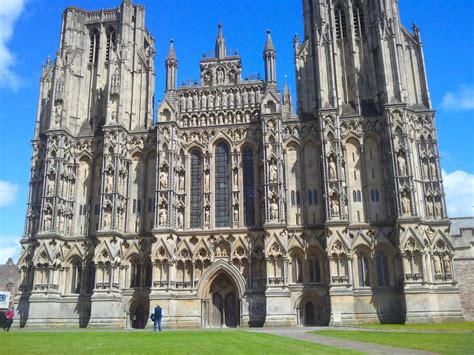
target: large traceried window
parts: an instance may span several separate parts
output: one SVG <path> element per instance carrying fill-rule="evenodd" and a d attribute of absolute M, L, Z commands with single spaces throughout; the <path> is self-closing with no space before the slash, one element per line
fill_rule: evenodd
<path fill-rule="evenodd" d="M 200 228 L 202 224 L 202 193 L 203 195 L 202 178 L 203 173 L 202 164 L 202 156 L 199 150 L 195 149 L 191 153 L 190 186 L 190 228 Z"/>
<path fill-rule="evenodd" d="M 230 226 L 230 161 L 229 148 L 227 144 L 222 142 L 216 146 L 215 157 L 215 221 L 216 227 L 226 227 Z"/>
<path fill-rule="evenodd" d="M 245 224 L 247 226 L 251 226 L 255 225 L 255 194 L 254 171 L 254 156 L 252 148 L 245 148 L 242 155 L 243 157 L 243 172 L 244 194 L 244 202 Z"/>

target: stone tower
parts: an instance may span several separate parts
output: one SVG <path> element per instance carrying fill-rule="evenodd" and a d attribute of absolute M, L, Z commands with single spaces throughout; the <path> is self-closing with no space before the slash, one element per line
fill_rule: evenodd
<path fill-rule="evenodd" d="M 348 259 L 349 268 L 355 267 L 354 274 L 343 280 L 335 270 L 339 252 L 333 252 L 346 245 L 357 246 L 361 237 L 373 246 L 388 240 L 396 249 L 399 256 L 394 271 L 400 279 L 404 300 L 401 309 L 407 321 L 415 321 L 420 317 L 439 317 L 450 312 L 458 312 L 457 289 L 451 282 L 452 276 L 450 262 L 443 270 L 440 259 L 454 252 L 448 241 L 449 222 L 447 218 L 434 119 L 427 82 L 420 32 L 414 23 L 411 33 L 401 24 L 396 0 L 355 1 L 303 0 L 304 40 L 301 44 L 297 36 L 294 41 L 297 82 L 298 112 L 300 118 L 319 121 L 319 138 L 321 143 L 323 192 L 326 197 L 323 221 L 326 225 L 332 278 L 330 290 L 333 321 L 356 311 L 355 304 L 343 301 L 348 291 L 343 285 L 348 282 L 364 286 L 366 268 L 364 256 L 376 261 L 375 266 L 380 269 L 384 267 L 378 253 L 358 251 Z M 432 296 L 420 295 L 426 291 Z M 350 293 L 359 298 L 355 290 Z M 372 279 L 369 284 L 381 281 Z"/>

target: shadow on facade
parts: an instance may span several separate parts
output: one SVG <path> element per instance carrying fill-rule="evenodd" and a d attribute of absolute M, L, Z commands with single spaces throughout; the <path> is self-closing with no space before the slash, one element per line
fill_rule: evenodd
<path fill-rule="evenodd" d="M 266 319 L 266 298 L 263 290 L 262 292 L 257 291 L 251 290 L 247 293 L 247 297 L 249 304 L 249 316 L 248 327 L 263 327 L 265 323 Z"/>
<path fill-rule="evenodd" d="M 30 295 L 32 295 L 28 292 L 29 293 L 22 293 L 21 298 L 20 296 L 19 302 L 17 306 L 16 313 L 20 315 L 20 327 L 23 328 L 25 327 L 29 318 L 30 300 Z"/>
<path fill-rule="evenodd" d="M 133 293 L 132 298 L 126 310 L 127 318 L 128 316 L 127 322 L 130 327 L 136 329 L 145 329 L 148 322 L 150 313 L 151 313 L 150 306 L 150 300 L 149 296 L 151 292 L 149 288 L 143 288 L 141 289 L 135 289 Z"/>

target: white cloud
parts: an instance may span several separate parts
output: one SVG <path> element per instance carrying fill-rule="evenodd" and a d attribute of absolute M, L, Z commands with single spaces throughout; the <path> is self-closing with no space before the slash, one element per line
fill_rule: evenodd
<path fill-rule="evenodd" d="M 466 172 L 459 170 L 449 173 L 443 170 L 442 172 L 443 176 L 445 193 L 446 193 L 446 203 L 449 217 L 459 217 L 474 216 L 474 174 L 470 174 Z"/>
<path fill-rule="evenodd" d="M 20 78 L 13 72 L 12 68 L 15 63 L 15 56 L 9 49 L 7 45 L 13 34 L 13 27 L 16 20 L 17 20 L 24 8 L 25 0 L 0 0 L 0 87 L 6 87 L 14 90 L 18 88 L 20 84 Z"/>
<path fill-rule="evenodd" d="M 18 186 L 7 181 L 4 181 L 0 180 L 0 207 L 3 207 L 8 206 L 12 204 L 16 201 L 16 197 L 18 190 Z"/>
<path fill-rule="evenodd" d="M 444 96 L 441 105 L 445 111 L 465 111 L 474 110 L 474 86 L 460 86 L 456 91 L 452 92 L 447 92 Z"/>
<path fill-rule="evenodd" d="M 19 241 L 22 237 L 12 236 L 0 235 L 0 264 L 5 264 L 8 258 L 12 258 L 15 264 L 18 260 L 21 249 L 21 245 L 20 247 Z"/>

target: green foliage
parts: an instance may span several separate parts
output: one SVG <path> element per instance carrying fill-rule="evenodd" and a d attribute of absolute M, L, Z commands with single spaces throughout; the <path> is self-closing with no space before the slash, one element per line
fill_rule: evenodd
<path fill-rule="evenodd" d="M 348 353 L 347 350 L 265 334 L 255 333 L 237 330 L 233 331 L 172 331 L 157 333 L 146 331 L 117 332 L 96 330 L 98 331 L 34 332 L 13 330 L 8 333 L 0 333 L 1 351 L 4 354 L 97 354 L 200 354 L 309 354 L 322 353 L 339 354 Z"/>
<path fill-rule="evenodd" d="M 459 333 L 451 332 L 444 333 L 438 332 L 419 332 L 415 331 L 405 332 L 383 331 L 356 331 L 334 330 L 320 330 L 312 333 L 323 336 L 334 337 L 340 339 L 378 344 L 383 345 L 429 351 L 438 353 L 453 354 L 469 354 L 473 352 L 474 346 L 474 333 L 470 332 Z"/>

